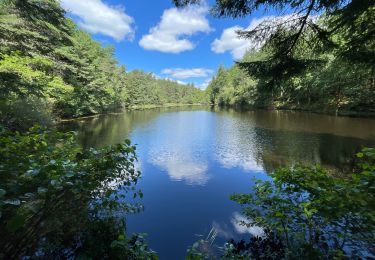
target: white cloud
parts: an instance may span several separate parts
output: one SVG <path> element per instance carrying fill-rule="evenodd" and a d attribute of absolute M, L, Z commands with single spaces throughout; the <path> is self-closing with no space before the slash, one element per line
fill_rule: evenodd
<path fill-rule="evenodd" d="M 233 26 L 235 27 L 231 27 L 224 30 L 220 38 L 221 39 L 215 39 L 211 46 L 213 52 L 218 53 L 223 53 L 229 51 L 230 51 L 234 59 L 238 59 L 242 58 L 245 53 L 250 47 L 251 46 L 248 40 L 244 39 L 238 37 L 236 31 L 240 30 L 244 30 L 245 29 L 239 26 Z"/>
<path fill-rule="evenodd" d="M 119 6 L 110 6 L 106 4 L 101 0 L 87 0 L 83 1 L 79 0 L 61 0 L 62 7 L 68 12 L 74 15 L 78 18 L 78 22 L 79 26 L 90 33 L 106 35 L 113 38 L 118 41 L 124 40 L 126 38 L 131 40 L 134 36 L 134 30 L 132 26 L 134 19 L 125 13 L 124 8 Z"/>
<path fill-rule="evenodd" d="M 206 80 L 201 84 L 197 87 L 201 89 L 204 90 L 205 90 L 211 82 L 212 80 L 213 79 L 208 79 Z"/>
<path fill-rule="evenodd" d="M 191 6 L 183 9 L 173 8 L 165 10 L 158 25 L 150 29 L 149 34 L 143 36 L 139 43 L 142 48 L 149 50 L 154 50 L 167 53 L 179 53 L 185 51 L 191 50 L 195 48 L 195 44 L 187 38 L 199 32 L 203 32 L 207 33 L 212 31 L 207 18 L 205 17 L 208 12 L 207 6 Z"/>
<path fill-rule="evenodd" d="M 296 14 L 290 14 L 292 15 L 278 16 L 265 16 L 260 18 L 256 18 L 252 19 L 250 25 L 246 28 L 239 26 L 230 27 L 224 30 L 221 35 L 219 39 L 215 39 L 211 45 L 212 51 L 216 53 L 224 53 L 228 51 L 231 53 L 234 59 L 241 59 L 248 49 L 257 49 L 261 47 L 265 42 L 256 42 L 246 39 L 238 37 L 237 31 L 252 30 L 259 26 L 272 23 L 273 24 L 277 23 L 278 24 L 282 23 L 293 16 L 294 16 L 295 18 Z"/>
<path fill-rule="evenodd" d="M 170 75 L 171 77 L 180 79 L 193 78 L 207 77 L 213 73 L 213 70 L 202 68 L 183 69 L 181 68 L 169 68 L 162 70 L 162 74 Z"/>

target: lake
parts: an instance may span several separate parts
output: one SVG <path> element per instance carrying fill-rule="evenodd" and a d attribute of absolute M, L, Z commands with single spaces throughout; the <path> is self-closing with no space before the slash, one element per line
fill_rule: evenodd
<path fill-rule="evenodd" d="M 214 109 L 203 107 L 180 107 L 126 112 L 119 114 L 112 114 L 78 120 L 64 123 L 64 129 L 77 130 L 79 142 L 85 147 L 100 147 L 106 145 L 119 143 L 128 138 L 136 144 L 139 161 L 138 166 L 142 172 L 142 178 L 137 186 L 144 192 L 144 197 L 141 201 L 145 208 L 142 213 L 127 216 L 128 233 L 137 232 L 148 233 L 147 239 L 151 248 L 158 253 L 160 259 L 184 259 L 188 247 L 201 238 L 207 236 L 212 228 L 217 232 L 215 243 L 221 245 L 230 238 L 241 239 L 257 233 L 258 229 L 248 229 L 238 224 L 241 219 L 240 207 L 228 199 L 231 194 L 241 192 L 251 192 L 254 178 L 264 180 L 269 178 L 267 173 L 279 167 L 298 163 L 313 164 L 318 163 L 340 173 L 353 167 L 353 156 L 362 146 L 375 146 L 375 120 L 371 119 L 329 116 L 303 112 L 279 111 L 266 111 L 262 110 L 241 112 L 232 110 Z"/>

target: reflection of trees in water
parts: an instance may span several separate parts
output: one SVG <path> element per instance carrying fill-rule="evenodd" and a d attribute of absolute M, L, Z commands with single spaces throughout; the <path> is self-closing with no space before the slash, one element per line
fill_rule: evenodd
<path fill-rule="evenodd" d="M 247 171 L 262 171 L 261 163 L 259 155 L 256 139 L 256 134 L 254 130 L 255 123 L 251 120 L 246 120 L 240 115 L 235 115 L 224 113 L 219 113 L 218 119 L 215 128 L 215 134 L 216 138 L 214 146 L 214 158 L 225 168 L 233 168 L 237 167 Z"/>
<path fill-rule="evenodd" d="M 270 172 L 278 168 L 298 163 L 302 163 L 307 165 L 312 164 L 319 164 L 332 169 L 341 171 L 347 171 L 353 167 L 353 156 L 361 147 L 374 145 L 374 142 L 348 137 L 339 137 L 334 135 L 326 134 L 299 133 L 283 131 L 276 131 L 261 129 L 257 129 L 257 132 L 260 137 L 256 140 L 261 140 L 259 143 L 262 156 L 263 165 L 266 171 Z"/>
<path fill-rule="evenodd" d="M 164 108 L 159 108 L 144 110 L 140 110 L 128 111 L 123 113 L 102 115 L 74 120 L 62 123 L 59 128 L 63 130 L 73 130 L 78 132 L 78 139 L 83 147 L 102 147 L 106 145 L 121 143 L 126 139 L 134 128 L 139 127 L 143 127 L 148 124 L 156 118 L 165 113 L 172 111 L 182 111 L 187 110 L 189 111 L 202 110 L 202 107 L 196 107 Z"/>
<path fill-rule="evenodd" d="M 268 172 L 280 167 L 294 164 L 298 162 L 309 164 L 319 163 L 327 167 L 344 170 L 351 166 L 353 155 L 363 146 L 370 146 L 375 145 L 375 139 L 371 139 L 371 133 L 370 129 L 375 128 L 375 121 L 368 119 L 337 117 L 307 113 L 284 111 L 248 111 L 240 112 L 229 109 L 213 109 L 217 120 L 213 127 L 209 128 L 204 131 L 214 131 L 208 134 L 216 136 L 213 153 L 215 158 L 223 167 L 230 168 L 238 167 L 248 171 L 258 171 L 264 169 Z M 126 139 L 135 128 L 144 128 L 156 119 L 166 113 L 180 111 L 201 111 L 203 107 L 163 108 L 139 111 L 131 111 L 120 114 L 112 114 L 73 121 L 64 124 L 64 128 L 77 130 L 79 134 L 78 138 L 83 147 L 99 147 L 109 144 L 119 143 Z M 187 138 L 191 138 L 189 131 L 185 131 Z M 196 126 L 185 126 L 191 128 Z"/>
<path fill-rule="evenodd" d="M 101 147 L 110 144 L 120 143 L 124 140 L 129 137 L 130 132 L 137 126 L 141 126 L 146 124 L 161 114 L 156 111 L 132 111 L 127 113 L 105 115 L 91 118 L 87 118 L 79 121 L 72 121 L 68 123 L 67 122 L 68 128 L 78 132 L 78 139 L 83 147 Z"/>
<path fill-rule="evenodd" d="M 277 168 L 288 165 L 296 164 L 296 162 L 307 163 L 320 163 L 320 155 L 318 150 L 316 149 L 318 141 L 314 136 L 307 137 L 306 135 L 293 132 L 281 131 L 275 131 L 267 129 L 257 128 L 255 130 L 257 136 L 256 140 L 258 145 L 264 168 L 267 172 L 271 172 Z"/>
<path fill-rule="evenodd" d="M 223 155 L 223 149 L 218 151 L 220 163 L 228 167 L 240 167 L 246 170 L 255 170 L 260 166 L 269 173 L 282 166 L 292 165 L 296 163 L 313 164 L 319 163 L 329 168 L 341 171 L 350 169 L 353 164 L 353 156 L 362 146 L 375 146 L 375 141 L 367 140 L 363 137 L 370 137 L 371 133 L 360 126 L 352 124 L 362 119 L 329 116 L 305 113 L 282 111 L 249 111 L 240 113 L 230 109 L 221 109 L 216 112 L 222 117 L 220 124 L 217 128 L 219 143 L 225 143 L 228 147 Z M 367 127 L 375 127 L 375 121 L 363 119 Z"/>
<path fill-rule="evenodd" d="M 354 155 L 365 146 L 371 147 L 375 145 L 375 141 L 372 141 L 355 138 L 345 137 L 341 137 L 330 135 L 321 135 L 319 139 L 319 152 L 321 156 L 322 160 L 322 164 L 327 166 L 331 166 L 343 172 L 347 172 L 354 167 Z"/>

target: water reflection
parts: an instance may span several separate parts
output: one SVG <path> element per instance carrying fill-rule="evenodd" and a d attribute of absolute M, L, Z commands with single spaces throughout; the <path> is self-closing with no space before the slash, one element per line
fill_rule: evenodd
<path fill-rule="evenodd" d="M 172 152 L 153 151 L 150 155 L 150 159 L 153 164 L 160 167 L 167 172 L 171 179 L 175 181 L 186 181 L 187 184 L 194 185 L 204 185 L 209 180 L 209 176 L 207 173 L 208 166 L 206 162 L 194 161 L 191 157 L 180 154 L 176 152 L 172 153 Z"/>
<path fill-rule="evenodd" d="M 254 130 L 255 126 L 253 120 L 241 120 L 235 117 L 220 116 L 215 129 L 216 131 L 216 138 L 213 149 L 216 160 L 225 168 L 233 168 L 238 167 L 246 171 L 263 171 L 262 165 L 259 157 L 259 153 L 257 150 L 256 133 Z"/>
<path fill-rule="evenodd" d="M 213 229 L 217 232 L 218 236 L 225 239 L 226 240 L 232 239 L 232 238 L 236 237 L 235 232 L 233 232 L 233 230 L 231 226 L 224 222 L 220 223 L 216 221 L 213 221 L 212 224 L 212 229 Z"/>
<path fill-rule="evenodd" d="M 318 114 L 306 112 L 290 111 L 274 111 L 258 110 L 239 113 L 232 110 L 227 110 L 226 113 L 242 117 L 249 117 L 253 119 L 257 127 L 267 129 L 271 129 L 277 131 L 285 131 L 302 132 L 320 134 L 326 134 L 345 137 L 351 137 L 363 139 L 375 139 L 374 124 L 374 119 L 359 118 L 335 116 Z"/>
<path fill-rule="evenodd" d="M 62 124 L 62 129 L 78 131 L 78 137 L 82 145 L 86 147 L 98 147 L 110 144 L 120 143 L 127 138 L 142 134 L 138 143 L 146 146 L 144 139 L 148 140 L 150 148 L 150 156 L 155 164 L 170 172 L 171 178 L 181 180 L 187 175 L 186 171 L 191 170 L 195 176 L 201 175 L 207 171 L 208 159 L 218 161 L 223 168 L 239 168 L 247 172 L 262 171 L 271 171 L 278 167 L 292 164 L 296 162 L 309 163 L 319 163 L 332 168 L 343 169 L 352 165 L 353 154 L 363 146 L 375 145 L 375 119 L 341 117 L 286 111 L 261 111 L 237 112 L 233 110 L 202 111 L 202 108 L 189 108 L 189 112 L 185 112 L 186 108 L 177 108 L 178 112 L 170 108 L 142 111 L 135 111 L 83 119 Z"/>
<path fill-rule="evenodd" d="M 154 122 L 152 126 L 153 131 L 146 133 L 148 142 L 148 157 L 150 162 L 166 171 L 171 180 L 184 181 L 188 184 L 193 185 L 204 185 L 209 180 L 207 156 L 207 146 L 209 145 L 210 135 L 206 130 L 211 128 L 212 120 L 212 114 L 204 111 L 198 112 L 199 116 L 194 115 L 190 113 L 172 113 L 160 117 Z"/>
<path fill-rule="evenodd" d="M 362 146 L 375 146 L 375 119 L 369 119 L 331 116 L 308 113 L 285 111 L 251 111 L 239 113 L 233 110 L 218 110 L 217 114 L 224 118 L 221 124 L 217 126 L 219 134 L 218 145 L 216 149 L 220 163 L 225 167 L 231 168 L 238 167 L 248 171 L 260 171 L 271 172 L 280 167 L 297 163 L 312 164 L 318 163 L 334 170 L 343 171 L 347 170 L 353 166 L 353 156 Z"/>
<path fill-rule="evenodd" d="M 258 226 L 253 226 L 249 227 L 243 224 L 250 222 L 243 215 L 236 211 L 231 214 L 230 220 L 221 222 L 213 221 L 211 226 L 212 226 L 213 231 L 214 229 L 216 234 L 217 232 L 217 236 L 226 240 L 235 238 L 239 238 L 244 235 L 249 235 L 257 237 L 264 237 L 265 235 L 264 229 Z"/>
<path fill-rule="evenodd" d="M 282 111 L 262 111 L 238 112 L 231 110 L 215 110 L 196 108 L 159 109 L 155 110 L 135 111 L 93 118 L 67 123 L 62 128 L 69 130 L 77 130 L 79 140 L 86 147 L 119 143 L 128 138 L 138 145 L 137 152 L 142 168 L 143 177 L 139 184 L 145 196 L 142 201 L 145 207 L 145 212 L 128 219 L 129 232 L 148 232 L 151 249 L 158 252 L 160 259 L 183 259 L 187 248 L 197 240 L 195 234 L 208 234 L 213 226 L 221 239 L 234 238 L 238 239 L 247 238 L 252 235 L 261 235 L 263 231 L 258 228 L 247 228 L 238 224 L 244 218 L 239 214 L 240 208 L 228 198 L 231 194 L 251 191 L 253 177 L 264 179 L 269 178 L 268 173 L 281 166 L 292 165 L 298 162 L 309 164 L 319 163 L 326 167 L 341 171 L 351 167 L 353 155 L 363 146 L 375 146 L 375 119 L 366 119 L 328 116 L 313 114 Z"/>
<path fill-rule="evenodd" d="M 243 224 L 248 222 L 248 219 L 247 219 L 242 215 L 238 212 L 234 212 L 233 214 L 233 218 L 231 219 L 231 223 L 232 223 L 235 229 L 238 234 L 249 234 L 256 237 L 265 237 L 265 234 L 264 229 L 258 226 L 251 226 L 249 227 Z"/>

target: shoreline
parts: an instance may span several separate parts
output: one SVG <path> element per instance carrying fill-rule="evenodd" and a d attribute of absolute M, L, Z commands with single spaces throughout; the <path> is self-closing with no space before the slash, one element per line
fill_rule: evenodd
<path fill-rule="evenodd" d="M 316 110 L 318 109 L 310 108 L 293 107 L 283 106 L 268 107 L 246 106 L 243 107 L 239 106 L 225 106 L 213 105 L 211 106 L 223 109 L 227 108 L 230 109 L 234 109 L 240 111 L 262 110 L 269 111 L 288 111 L 301 112 L 312 113 L 316 114 L 334 116 L 343 117 L 364 118 L 375 119 L 375 111 L 361 111 L 345 110 L 337 111 L 330 109 Z"/>
<path fill-rule="evenodd" d="M 203 106 L 212 106 L 209 104 L 170 104 L 158 105 L 149 104 L 145 105 L 136 105 L 122 109 L 117 112 L 107 112 L 89 115 L 70 118 L 62 118 L 58 119 L 56 123 L 67 122 L 72 121 L 97 117 L 105 115 L 112 115 L 121 114 L 125 112 L 132 111 L 146 110 L 150 109 L 161 108 L 167 108 L 182 107 Z"/>
<path fill-rule="evenodd" d="M 283 111 L 302 112 L 333 116 L 344 117 L 362 118 L 375 119 L 375 112 L 354 111 L 346 110 L 339 111 L 329 110 L 318 110 L 306 108 L 294 108 L 285 106 L 275 107 L 251 107 L 229 106 L 222 106 L 211 104 L 168 104 L 160 105 L 148 104 L 146 105 L 136 105 L 128 107 L 116 112 L 107 112 L 89 115 L 77 117 L 69 118 L 64 118 L 58 119 L 56 123 L 59 123 L 86 119 L 93 118 L 105 115 L 112 115 L 121 114 L 125 112 L 134 111 L 146 110 L 160 108 L 166 108 L 189 107 L 193 107 L 204 106 L 213 108 L 224 109 L 233 109 L 239 111 L 266 110 L 264 111 Z"/>

